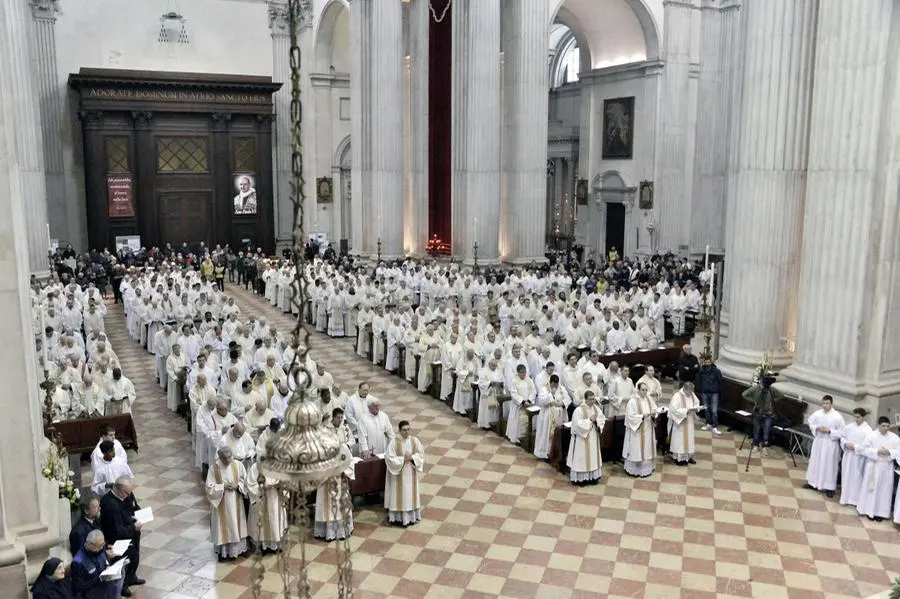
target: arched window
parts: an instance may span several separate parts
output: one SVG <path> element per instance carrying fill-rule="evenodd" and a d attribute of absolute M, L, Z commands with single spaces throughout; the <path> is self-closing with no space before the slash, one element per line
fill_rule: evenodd
<path fill-rule="evenodd" d="M 554 89 L 567 84 L 576 82 L 580 79 L 581 61 L 580 51 L 576 38 L 570 29 L 565 25 L 557 23 L 552 26 L 550 34 L 550 66 L 551 70 L 550 75 L 551 88 Z"/>

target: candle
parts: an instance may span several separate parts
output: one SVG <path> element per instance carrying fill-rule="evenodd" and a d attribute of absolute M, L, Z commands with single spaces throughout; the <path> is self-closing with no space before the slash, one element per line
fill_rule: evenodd
<path fill-rule="evenodd" d="M 706 245 L 705 252 L 705 263 L 704 270 L 709 270 L 709 245 Z"/>
<path fill-rule="evenodd" d="M 715 287 L 715 273 L 716 269 L 714 264 L 712 267 L 710 283 L 709 297 L 709 301 L 712 306 L 713 303 L 713 298 Z"/>
<path fill-rule="evenodd" d="M 477 217 L 474 218 L 473 227 L 473 242 L 477 242 L 477 237 L 478 237 L 477 233 L 478 225 L 478 221 Z"/>

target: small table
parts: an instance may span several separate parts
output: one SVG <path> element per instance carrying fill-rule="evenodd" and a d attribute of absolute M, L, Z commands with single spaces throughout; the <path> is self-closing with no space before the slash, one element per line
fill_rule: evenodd
<path fill-rule="evenodd" d="M 540 412 L 540 406 L 530 406 L 525 409 L 527 417 L 527 428 L 524 448 L 530 453 L 534 453 L 535 439 L 535 434 L 534 419 Z"/>
<path fill-rule="evenodd" d="M 355 480 L 350 481 L 350 492 L 352 496 L 357 496 L 384 492 L 386 477 L 386 461 L 382 458 L 377 459 L 358 461 L 354 467 Z"/>

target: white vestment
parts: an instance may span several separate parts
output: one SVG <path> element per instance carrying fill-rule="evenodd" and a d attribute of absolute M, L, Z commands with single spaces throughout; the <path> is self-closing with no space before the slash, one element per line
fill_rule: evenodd
<path fill-rule="evenodd" d="M 636 394 L 628 402 L 626 406 L 625 418 L 626 432 L 623 447 L 623 458 L 625 471 L 633 476 L 647 476 L 652 473 L 655 467 L 655 452 L 656 442 L 652 414 L 658 408 L 649 397 L 642 398 Z"/>
<path fill-rule="evenodd" d="M 864 421 L 861 426 L 853 422 L 841 429 L 841 448 L 843 452 L 841 475 L 841 489 L 840 504 L 856 506 L 860 493 L 866 461 L 866 457 L 856 450 L 873 431 L 870 425 Z"/>
<path fill-rule="evenodd" d="M 571 441 L 567 458 L 567 465 L 570 469 L 570 482 L 581 482 L 599 479 L 602 475 L 602 462 L 600 448 L 600 435 L 605 424 L 605 418 L 599 406 L 595 405 L 581 404 L 573 413 L 571 431 Z"/>
<path fill-rule="evenodd" d="M 247 550 L 248 529 L 243 498 L 248 493 L 246 469 L 240 462 L 233 460 L 227 466 L 218 461 L 210 467 L 206 481 L 206 495 L 211 507 L 211 515 L 210 526 L 212 543 L 221 557 L 237 557 Z M 235 486 L 235 490 L 225 490 L 225 483 Z"/>
<path fill-rule="evenodd" d="M 484 367 L 478 376 L 479 396 L 477 422 L 478 426 L 484 429 L 491 428 L 499 419 L 499 404 L 496 396 L 502 393 L 504 375 L 500 369 L 494 370 Z"/>
<path fill-rule="evenodd" d="M 93 493 L 98 497 L 102 496 L 108 490 L 107 483 L 114 483 L 119 477 L 126 476 L 133 479 L 133 473 L 125 460 L 116 456 L 110 461 L 102 460 L 95 465 L 93 480 L 91 486 Z"/>
<path fill-rule="evenodd" d="M 349 484 L 355 477 L 355 468 L 351 464 L 340 476 L 329 479 L 317 487 L 316 491 L 314 537 L 328 541 L 339 539 L 343 539 L 352 534 L 353 528 L 353 504 L 351 497 L 345 507 L 349 510 L 345 519 L 343 512 L 345 508 L 341 499 L 345 489 L 349 494 Z"/>
<path fill-rule="evenodd" d="M 367 410 L 360 417 L 358 424 L 358 436 L 361 454 L 370 451 L 376 455 L 385 454 L 387 444 L 394 436 L 389 418 L 385 412 L 381 411 L 375 416 Z"/>
<path fill-rule="evenodd" d="M 858 514 L 873 517 L 890 518 L 894 481 L 894 462 L 900 455 L 900 437 L 890 431 L 886 434 L 882 434 L 879 429 L 868 436 L 857 451 L 867 458 L 857 507 Z M 887 449 L 891 455 L 883 456 L 878 454 L 880 448 Z"/>
<path fill-rule="evenodd" d="M 814 436 L 812 447 L 810 452 L 807 473 L 807 483 L 814 488 L 823 491 L 835 491 L 837 484 L 837 480 L 841 459 L 840 432 L 846 423 L 837 411 L 832 408 L 827 412 L 823 409 L 816 410 L 809 416 L 808 424 Z M 819 427 L 829 428 L 829 432 L 825 433 L 816 432 Z"/>
<path fill-rule="evenodd" d="M 536 398 L 536 388 L 532 379 L 527 377 L 523 379 L 517 375 L 512 382 L 510 390 L 511 401 L 509 401 L 509 414 L 507 422 L 506 433 L 507 438 L 514 444 L 518 444 L 521 436 L 521 417 L 523 413 L 523 409 L 529 404 L 533 403 Z"/>
<path fill-rule="evenodd" d="M 571 404 L 571 399 L 564 386 L 560 385 L 553 391 L 549 386 L 541 389 L 536 398 L 536 405 L 540 407 L 540 411 L 535 419 L 535 432 L 534 455 L 540 459 L 548 459 L 553 435 L 559 426 L 568 421 L 567 407 Z"/>
<path fill-rule="evenodd" d="M 695 453 L 695 415 L 700 406 L 699 401 L 695 394 L 687 395 L 683 388 L 675 393 L 670 401 L 668 413 L 670 437 L 670 451 L 676 462 L 683 462 L 692 459 Z"/>
<path fill-rule="evenodd" d="M 266 475 L 264 485 L 260 487 L 258 466 L 255 462 L 250 468 L 247 479 L 246 487 L 251 504 L 248 525 L 248 535 L 257 544 L 261 544 L 263 549 L 274 550 L 278 549 L 284 532 L 287 528 L 287 516 L 281 492 L 276 486 L 279 481 Z"/>
<path fill-rule="evenodd" d="M 413 524 L 421 520 L 421 507 L 419 478 L 424 469 L 424 452 L 421 442 L 415 437 L 410 436 L 407 440 L 397 437 L 388 444 L 385 458 L 387 470 L 387 474 L 384 497 L 385 507 L 388 511 L 388 521 L 405 525 Z M 408 453 L 411 457 L 412 462 L 407 462 L 404 456 Z"/>

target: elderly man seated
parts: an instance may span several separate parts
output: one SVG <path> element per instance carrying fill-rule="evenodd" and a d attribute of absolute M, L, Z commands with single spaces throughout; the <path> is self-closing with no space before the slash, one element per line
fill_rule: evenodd
<path fill-rule="evenodd" d="M 122 590 L 124 578 L 120 576 L 117 580 L 103 580 L 100 575 L 110 564 L 115 556 L 111 548 L 106 548 L 106 542 L 103 532 L 99 530 L 93 530 L 88 534 L 83 546 L 75 555 L 71 565 L 72 586 L 75 596 L 85 599 L 115 599 L 120 595 L 124 597 L 132 597 L 132 592 L 127 589 Z"/>

